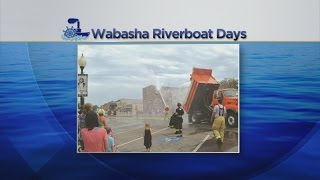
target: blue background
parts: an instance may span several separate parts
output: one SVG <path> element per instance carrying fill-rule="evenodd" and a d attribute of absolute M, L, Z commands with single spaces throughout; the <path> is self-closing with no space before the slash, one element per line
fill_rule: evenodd
<path fill-rule="evenodd" d="M 320 72 L 320 43 L 240 43 L 240 103 L 241 107 L 240 138 L 240 154 L 76 154 L 76 93 L 77 43 L 0 43 L 0 120 L 0 141 L 1 145 L 0 162 L 0 170 L 1 178 L 44 178 L 48 179 L 67 178 L 80 178 L 97 177 L 106 179 L 123 177 L 137 179 L 154 177 L 159 178 L 172 178 L 176 176 L 182 179 L 199 179 L 204 177 L 235 178 L 255 178 L 259 179 L 282 178 L 295 178 L 320 179 L 319 167 L 320 157 Z"/>

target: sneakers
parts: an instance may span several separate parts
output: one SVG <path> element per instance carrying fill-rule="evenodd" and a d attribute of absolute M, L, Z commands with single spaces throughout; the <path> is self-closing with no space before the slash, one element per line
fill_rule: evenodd
<path fill-rule="evenodd" d="M 222 144 L 222 142 L 221 138 L 218 138 L 217 140 L 217 144 Z"/>

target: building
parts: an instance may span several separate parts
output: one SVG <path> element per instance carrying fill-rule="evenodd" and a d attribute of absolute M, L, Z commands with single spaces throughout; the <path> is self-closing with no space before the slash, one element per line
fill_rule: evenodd
<path fill-rule="evenodd" d="M 148 86 L 144 88 L 143 89 L 143 110 L 144 114 L 152 115 L 156 114 L 160 114 L 163 112 L 164 106 L 165 108 L 164 102 L 159 92 L 156 87 L 157 86 L 151 85 Z"/>
<path fill-rule="evenodd" d="M 116 101 L 111 101 L 102 105 L 102 107 L 107 113 L 107 115 L 112 116 L 131 116 L 138 115 L 143 113 L 143 109 L 142 100 L 134 99 L 120 99 Z"/>
<path fill-rule="evenodd" d="M 106 103 L 100 107 L 105 110 L 106 114 L 109 116 L 115 116 L 117 112 L 117 105 L 116 101 L 111 101 L 107 103 Z"/>
<path fill-rule="evenodd" d="M 120 99 L 116 101 L 117 105 L 117 114 L 120 116 L 129 116 L 138 115 L 143 113 L 143 109 L 142 100 L 134 99 Z"/>
<path fill-rule="evenodd" d="M 165 106 L 167 106 L 170 108 L 170 112 L 172 112 L 176 109 L 178 101 L 182 104 L 184 103 L 188 90 L 188 88 L 181 88 L 164 86 L 159 89 L 159 91 L 154 85 L 150 85 L 144 88 L 143 89 L 143 110 L 144 114 L 152 115 L 159 114 L 163 114 Z"/>

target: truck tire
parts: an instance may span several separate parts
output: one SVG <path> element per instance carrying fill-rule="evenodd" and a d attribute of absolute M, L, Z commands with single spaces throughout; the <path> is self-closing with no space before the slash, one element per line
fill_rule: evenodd
<path fill-rule="evenodd" d="M 199 124 L 200 122 L 200 120 L 195 118 L 192 114 L 189 114 L 188 117 L 189 122 L 193 124 Z"/>
<path fill-rule="evenodd" d="M 232 112 L 228 112 L 226 120 L 226 125 L 229 127 L 238 127 L 238 117 L 237 113 L 230 111 Z"/>

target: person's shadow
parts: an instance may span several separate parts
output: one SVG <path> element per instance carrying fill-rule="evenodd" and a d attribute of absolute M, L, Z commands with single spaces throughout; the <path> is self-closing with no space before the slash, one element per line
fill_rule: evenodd
<path fill-rule="evenodd" d="M 220 152 L 224 152 L 225 148 L 224 150 L 224 143 L 220 144 L 217 144 L 217 151 Z"/>
<path fill-rule="evenodd" d="M 213 137 L 212 140 L 213 144 L 214 142 L 213 148 L 214 146 L 214 151 L 212 152 L 225 152 L 225 145 L 224 144 L 225 142 L 221 144 L 217 143 L 216 139 Z"/>

